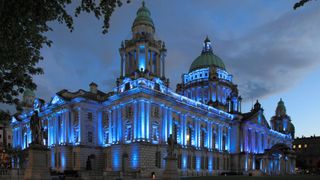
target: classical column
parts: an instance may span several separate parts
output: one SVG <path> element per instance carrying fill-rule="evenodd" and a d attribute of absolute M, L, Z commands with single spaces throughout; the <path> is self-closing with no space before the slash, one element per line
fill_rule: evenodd
<path fill-rule="evenodd" d="M 97 141 L 96 143 L 99 145 L 103 145 L 104 144 L 103 140 L 104 138 L 104 126 L 106 126 L 102 123 L 103 121 L 103 111 L 98 111 L 97 113 L 97 117 L 98 117 L 96 122 L 96 126 L 95 130 L 96 129 L 98 133 L 97 132 L 98 136 Z"/>
<path fill-rule="evenodd" d="M 219 147 L 218 148 L 220 152 L 223 148 L 222 147 L 222 132 L 223 134 L 222 130 L 222 126 L 220 125 L 218 125 L 218 137 Z"/>
<path fill-rule="evenodd" d="M 168 137 L 168 110 L 166 106 L 162 106 L 162 130 L 163 134 L 162 138 L 163 142 L 166 142 Z"/>
<path fill-rule="evenodd" d="M 116 133 L 116 129 L 118 125 L 116 119 L 117 118 L 116 115 L 116 106 L 114 106 L 112 110 L 112 119 L 113 123 L 112 136 L 112 142 L 115 143 L 116 143 L 117 138 Z"/>
<path fill-rule="evenodd" d="M 112 115 L 111 110 L 108 110 L 107 113 L 108 113 L 108 117 L 109 125 L 107 126 L 109 126 L 108 130 L 109 130 L 108 134 L 109 132 L 109 136 L 108 139 L 109 137 L 108 142 L 111 143 L 112 143 L 113 134 L 112 133 L 112 128 L 113 130 L 112 123 Z"/>
<path fill-rule="evenodd" d="M 168 130 L 167 136 L 169 137 L 171 133 L 172 135 L 172 122 L 173 124 L 172 119 L 172 111 L 171 107 L 168 107 L 167 112 L 168 110 L 167 115 L 167 123 L 168 121 L 167 128 L 167 132 Z"/>
<path fill-rule="evenodd" d="M 147 101 L 145 103 L 145 128 L 144 130 L 146 135 L 145 139 L 146 137 L 146 141 L 150 141 L 151 137 L 150 139 L 150 133 L 149 133 L 151 129 L 150 126 L 150 119 L 149 121 L 150 115 L 150 103 L 151 102 Z"/>
<path fill-rule="evenodd" d="M 135 141 L 139 138 L 138 133 L 138 103 L 137 101 L 133 101 L 133 116 L 134 114 L 133 121 L 133 140 Z"/>
<path fill-rule="evenodd" d="M 228 132 L 227 133 L 227 149 L 230 153 L 230 148 L 231 148 L 230 144 L 231 134 L 230 136 L 231 132 L 231 128 L 229 127 L 227 127 Z"/>
<path fill-rule="evenodd" d="M 122 112 L 122 105 L 118 105 L 120 106 L 117 106 L 117 120 L 116 118 L 117 125 L 116 123 L 117 131 L 117 142 L 119 142 L 119 144 L 122 140 L 122 132 L 123 122 L 121 122 Z"/>
<path fill-rule="evenodd" d="M 182 145 L 186 145 L 186 126 L 185 117 L 185 113 L 184 115 L 181 111 L 180 116 L 180 142 L 177 143 L 180 143 Z"/>

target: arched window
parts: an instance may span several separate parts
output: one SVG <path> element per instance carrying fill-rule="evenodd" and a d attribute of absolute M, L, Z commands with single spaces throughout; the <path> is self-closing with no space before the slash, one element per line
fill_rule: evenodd
<path fill-rule="evenodd" d="M 125 142 L 127 143 L 131 143 L 132 139 L 132 125 L 130 121 L 127 121 L 125 125 Z"/>
<path fill-rule="evenodd" d="M 154 121 L 152 125 L 152 143 L 157 144 L 159 143 L 159 123 L 156 121 Z"/>

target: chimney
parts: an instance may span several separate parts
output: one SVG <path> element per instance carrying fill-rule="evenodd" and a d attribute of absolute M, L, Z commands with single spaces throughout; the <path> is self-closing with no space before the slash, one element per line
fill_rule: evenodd
<path fill-rule="evenodd" d="M 96 94 L 97 93 L 97 89 L 98 85 L 96 83 L 92 82 L 89 84 L 90 90 L 90 92 Z"/>

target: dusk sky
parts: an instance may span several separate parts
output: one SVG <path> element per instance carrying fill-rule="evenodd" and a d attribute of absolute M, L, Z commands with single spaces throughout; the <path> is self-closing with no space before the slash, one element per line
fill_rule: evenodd
<path fill-rule="evenodd" d="M 320 95 L 320 1 L 312 1 L 297 10 L 293 10 L 293 4 L 299 0 L 173 0 L 147 0 L 146 5 L 149 9 L 155 25 L 157 38 L 165 41 L 168 52 L 166 60 L 166 75 L 170 80 L 170 85 L 174 90 L 177 83 L 181 81 L 181 75 L 188 71 L 193 60 L 200 55 L 203 41 L 207 35 L 212 41 L 214 53 L 223 59 L 228 72 L 234 75 L 234 83 L 238 85 L 244 101 L 242 111 L 246 112 L 250 110 L 252 103 L 259 99 L 265 111 L 265 115 L 268 121 L 274 115 L 276 106 L 281 97 L 284 101 L 289 115 L 296 129 L 296 136 L 320 135 L 320 119 L 318 115 Z M 44 75 L 35 76 L 34 80 L 38 85 L 36 95 L 48 101 L 57 92 L 63 89 L 74 91 L 81 89 L 88 90 L 90 81 L 98 84 L 100 90 L 107 92 L 111 91 L 115 85 L 116 78 L 120 76 L 120 59 L 118 49 L 122 41 L 131 38 L 131 27 L 137 10 L 141 5 L 141 0 L 134 0 L 129 4 L 124 3 L 121 8 L 117 8 L 112 16 L 108 34 L 102 35 L 102 20 L 98 20 L 91 14 L 83 14 L 75 19 L 75 30 L 71 34 L 65 26 L 52 21 L 53 32 L 48 33 L 48 37 L 53 41 L 52 47 L 41 50 L 45 60 L 38 64 L 44 69 Z"/>

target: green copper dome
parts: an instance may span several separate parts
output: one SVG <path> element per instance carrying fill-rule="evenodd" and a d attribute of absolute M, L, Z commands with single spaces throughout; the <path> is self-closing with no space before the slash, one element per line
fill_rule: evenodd
<path fill-rule="evenodd" d="M 137 12 L 137 16 L 134 21 L 133 23 L 133 27 L 139 25 L 143 24 L 146 25 L 152 26 L 154 28 L 153 20 L 151 18 L 151 14 L 148 8 L 145 7 L 145 2 L 143 1 L 142 3 L 142 7 L 139 8 Z"/>
<path fill-rule="evenodd" d="M 210 40 L 207 37 L 204 42 L 204 46 L 201 55 L 195 59 L 191 65 L 189 72 L 193 71 L 194 70 L 203 68 L 208 67 L 217 67 L 222 69 L 225 70 L 225 66 L 221 58 L 220 58 L 214 54 L 212 48 Z"/>
<path fill-rule="evenodd" d="M 277 116 L 281 116 L 286 115 L 286 108 L 282 99 L 282 97 L 278 103 L 276 110 L 276 114 Z"/>

